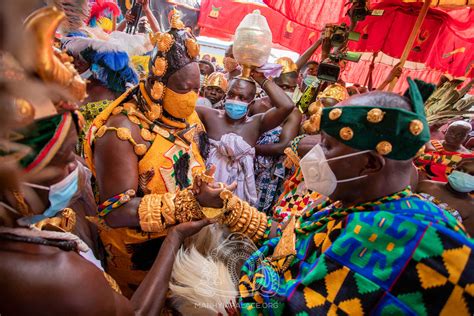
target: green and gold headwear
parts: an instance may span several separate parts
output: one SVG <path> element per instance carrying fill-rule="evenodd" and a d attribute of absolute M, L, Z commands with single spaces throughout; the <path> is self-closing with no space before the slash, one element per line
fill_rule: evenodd
<path fill-rule="evenodd" d="M 409 79 L 410 95 L 414 112 L 399 108 L 376 107 L 366 106 L 337 106 L 330 108 L 320 108 L 316 115 L 319 119 L 320 130 L 333 137 L 347 146 L 360 150 L 375 150 L 380 154 L 394 160 L 407 160 L 413 158 L 430 138 L 429 127 L 425 116 L 423 103 L 421 95 L 413 80 Z"/>

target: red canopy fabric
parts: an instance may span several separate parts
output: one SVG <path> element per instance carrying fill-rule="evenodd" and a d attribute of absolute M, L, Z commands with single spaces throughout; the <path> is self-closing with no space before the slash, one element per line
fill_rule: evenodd
<path fill-rule="evenodd" d="M 243 17 L 257 9 L 265 16 L 267 20 L 273 35 L 273 43 L 277 44 L 297 52 L 303 52 L 312 42 L 316 41 L 320 33 L 298 23 L 293 22 L 274 10 L 266 6 L 255 3 L 224 0 L 203 0 L 201 4 L 200 16 L 198 24 L 201 29 L 199 35 L 213 37 L 225 40 L 232 40 L 235 31 Z"/>

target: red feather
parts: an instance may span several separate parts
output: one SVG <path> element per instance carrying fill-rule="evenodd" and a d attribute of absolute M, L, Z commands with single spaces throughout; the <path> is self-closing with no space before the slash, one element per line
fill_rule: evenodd
<path fill-rule="evenodd" d="M 96 18 L 96 20 L 98 20 L 105 15 L 106 10 L 107 11 L 112 13 L 114 17 L 118 17 L 121 13 L 120 9 L 116 2 L 112 0 L 97 0 L 92 6 L 90 11 L 90 15 L 89 22 L 92 18 Z"/>

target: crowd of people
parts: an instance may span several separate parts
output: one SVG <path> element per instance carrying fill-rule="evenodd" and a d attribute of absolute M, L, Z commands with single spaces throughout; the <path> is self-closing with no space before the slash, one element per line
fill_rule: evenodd
<path fill-rule="evenodd" d="M 472 315 L 474 311 L 474 155 L 473 121 L 466 112 L 453 113 L 428 121 L 426 113 L 450 91 L 465 102 L 474 103 L 468 93 L 473 81 L 458 90 L 460 80 L 445 75 L 438 84 L 409 79 L 409 89 L 402 94 L 383 91 L 403 70 L 397 64 L 381 86 L 318 79 L 318 60 L 326 63 L 328 40 L 324 35 L 295 61 L 283 56 L 271 64 L 252 68 L 247 77 L 229 45 L 221 67 L 213 57 L 202 54 L 196 38 L 175 9 L 168 15 L 170 30 L 161 30 L 147 0 L 141 1 L 144 15 L 139 21 L 137 35 L 124 31 L 139 18 L 129 11 L 122 22 L 108 30 L 105 22 L 91 23 L 89 2 L 74 7 L 66 0 L 31 11 L 25 8 L 0 12 L 6 31 L 0 54 L 0 94 L 5 112 L 1 119 L 0 158 L 0 315 L 124 314 L 242 315 L 361 315 L 365 314 L 410 315 Z M 14 45 L 21 39 L 28 49 Z"/>

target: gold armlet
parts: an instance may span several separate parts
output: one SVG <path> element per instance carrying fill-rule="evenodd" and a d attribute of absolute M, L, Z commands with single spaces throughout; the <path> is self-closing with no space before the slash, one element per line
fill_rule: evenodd
<path fill-rule="evenodd" d="M 286 159 L 285 157 L 284 164 L 285 168 L 290 169 L 292 166 L 299 167 L 300 158 L 298 156 L 290 147 L 288 147 L 284 150 L 284 154 L 286 154 Z"/>
<path fill-rule="evenodd" d="M 162 213 L 162 195 L 158 194 L 149 194 L 144 196 L 141 200 L 139 205 L 138 212 L 140 224 L 141 229 L 146 232 L 161 232 L 165 230 L 165 227 L 161 217 Z"/>
<path fill-rule="evenodd" d="M 231 232 L 238 232 L 244 234 L 255 242 L 263 238 L 267 227 L 267 214 L 260 212 L 255 208 L 251 206 L 246 202 L 235 196 L 229 190 L 223 190 L 220 195 L 224 202 L 224 206 L 227 211 L 223 221 L 223 224 L 228 226 Z"/>
<path fill-rule="evenodd" d="M 188 189 L 180 190 L 176 193 L 174 202 L 175 206 L 175 217 L 177 221 L 181 223 L 186 222 L 202 219 L 203 215 L 200 205 L 196 199 L 192 191 Z"/>
<path fill-rule="evenodd" d="M 111 131 L 115 131 L 118 138 L 121 140 L 130 142 L 133 146 L 135 154 L 139 156 L 141 156 L 145 154 L 147 150 L 147 149 L 146 145 L 137 143 L 132 137 L 130 129 L 123 127 L 115 128 L 117 127 L 108 127 L 104 125 L 99 128 L 95 134 L 96 137 L 99 138 L 105 135 L 106 132 Z"/>

